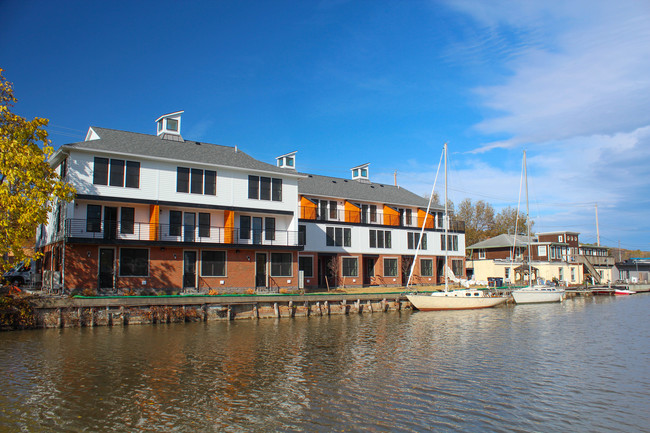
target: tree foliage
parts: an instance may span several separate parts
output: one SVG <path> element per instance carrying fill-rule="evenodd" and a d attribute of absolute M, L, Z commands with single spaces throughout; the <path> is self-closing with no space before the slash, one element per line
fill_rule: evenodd
<path fill-rule="evenodd" d="M 18 262 L 27 258 L 23 246 L 29 239 L 33 239 L 37 226 L 46 223 L 48 213 L 56 201 L 71 201 L 74 195 L 74 189 L 63 181 L 49 164 L 48 159 L 53 153 L 45 126 L 49 123 L 47 119 L 35 118 L 31 121 L 10 112 L 16 100 L 13 93 L 13 85 L 2 76 L 3 69 L 0 69 L 0 269 L 7 269 L 9 265 L 4 259 L 10 252 Z"/>
<path fill-rule="evenodd" d="M 457 219 L 465 221 L 465 227 L 466 245 L 470 246 L 487 239 L 502 234 L 514 234 L 515 230 L 519 234 L 525 234 L 526 230 L 527 218 L 525 213 L 519 213 L 517 222 L 517 209 L 512 207 L 506 207 L 496 214 L 492 205 L 482 200 L 473 203 L 471 199 L 466 198 L 459 205 L 456 214 Z"/>

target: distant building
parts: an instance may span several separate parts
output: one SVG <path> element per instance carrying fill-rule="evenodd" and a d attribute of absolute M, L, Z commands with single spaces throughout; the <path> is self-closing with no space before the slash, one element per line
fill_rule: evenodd
<path fill-rule="evenodd" d="M 628 283 L 646 283 L 650 282 L 650 258 L 632 258 L 615 264 L 613 274 L 616 281 Z"/>
<path fill-rule="evenodd" d="M 528 275 L 528 249 L 530 248 L 532 279 L 541 279 L 545 281 L 555 281 L 567 284 L 581 284 L 585 282 L 607 282 L 612 280 L 612 272 L 613 258 L 609 256 L 608 248 L 579 243 L 579 233 L 566 231 L 539 233 L 532 237 L 502 234 L 467 247 L 468 258 L 467 263 L 468 272 L 475 280 L 484 281 L 490 278 L 502 278 L 506 283 L 519 284 L 527 284 L 530 279 Z"/>

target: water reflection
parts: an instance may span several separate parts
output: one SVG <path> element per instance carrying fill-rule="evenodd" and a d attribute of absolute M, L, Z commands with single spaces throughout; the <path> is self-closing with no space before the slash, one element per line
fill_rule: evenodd
<path fill-rule="evenodd" d="M 645 410 L 650 379 L 645 364 L 648 358 L 646 314 L 650 296 L 637 296 L 634 302 L 613 298 L 574 299 L 560 304 L 509 306 L 486 310 L 420 313 L 410 312 L 219 323 L 32 331 L 0 334 L 0 387 L 0 430 L 59 431 L 128 431 L 138 429 L 153 431 L 218 431 L 273 430 L 310 431 L 352 430 L 399 431 L 448 430 L 567 431 L 642 430 L 650 420 Z"/>

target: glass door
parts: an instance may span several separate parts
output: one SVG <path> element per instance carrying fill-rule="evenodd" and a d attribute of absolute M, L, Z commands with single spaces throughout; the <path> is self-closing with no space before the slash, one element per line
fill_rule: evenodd
<path fill-rule="evenodd" d="M 115 254 L 114 249 L 108 248 L 100 248 L 99 253 L 99 262 L 98 285 L 98 289 L 114 289 L 115 273 L 114 258 Z"/>
<path fill-rule="evenodd" d="M 196 278 L 197 256 L 197 251 L 184 251 L 183 270 L 183 288 L 196 288 Z"/>
<path fill-rule="evenodd" d="M 184 220 L 183 227 L 184 225 L 183 236 L 183 240 L 186 242 L 194 242 L 195 240 L 196 217 L 196 213 L 186 212 L 184 215 Z"/>
<path fill-rule="evenodd" d="M 256 287 L 267 287 L 267 270 L 266 272 L 267 266 L 267 253 L 256 253 L 256 272 L 255 281 Z"/>

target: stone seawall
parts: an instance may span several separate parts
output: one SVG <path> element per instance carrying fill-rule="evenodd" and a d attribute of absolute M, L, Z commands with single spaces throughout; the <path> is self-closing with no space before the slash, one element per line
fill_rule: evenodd
<path fill-rule="evenodd" d="M 37 298 L 32 301 L 37 327 L 48 328 L 110 326 L 122 326 L 144 324 L 246 319 L 305 317 L 339 314 L 359 314 L 402 310 L 412 308 L 406 297 L 398 293 L 380 294 L 296 295 L 220 296 L 159 296 L 155 297 Z"/>

